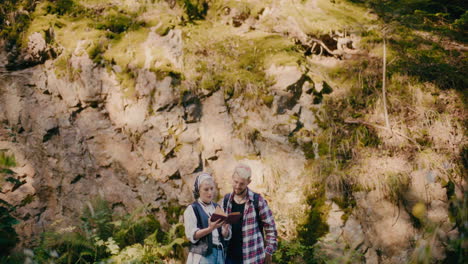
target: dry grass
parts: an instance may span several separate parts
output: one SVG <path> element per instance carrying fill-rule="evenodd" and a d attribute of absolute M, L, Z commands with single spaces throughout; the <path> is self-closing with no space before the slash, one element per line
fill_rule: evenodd
<path fill-rule="evenodd" d="M 354 179 L 355 184 L 366 190 L 376 190 L 381 198 L 389 198 L 392 194 L 393 190 L 398 187 L 399 184 L 407 184 L 408 179 L 407 175 L 412 171 L 412 167 L 405 156 L 401 155 L 391 157 L 377 154 L 369 151 L 363 150 L 358 158 L 356 158 L 357 163 L 352 165 L 347 174 Z"/>
<path fill-rule="evenodd" d="M 366 10 L 343 2 L 336 1 L 335 3 L 325 0 L 310 0 L 308 1 L 278 1 L 268 6 L 264 13 L 260 18 L 259 23 L 261 27 L 271 32 L 277 32 L 279 29 L 289 33 L 298 31 L 304 34 L 309 34 L 317 36 L 336 31 L 344 31 L 352 28 L 356 29 L 362 25 L 367 24 L 374 19 Z"/>

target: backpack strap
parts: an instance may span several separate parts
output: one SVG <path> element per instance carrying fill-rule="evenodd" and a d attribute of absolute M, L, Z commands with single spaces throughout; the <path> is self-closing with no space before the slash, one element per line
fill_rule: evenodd
<path fill-rule="evenodd" d="M 227 193 L 224 197 L 223 202 L 223 208 L 226 213 L 227 211 L 227 205 L 229 200 L 230 194 L 231 193 Z"/>
<path fill-rule="evenodd" d="M 256 218 L 259 228 L 260 231 L 262 235 L 262 237 L 264 237 L 263 228 L 263 222 L 260 216 L 259 207 L 259 196 L 261 196 L 257 193 L 254 193 L 254 202 L 253 200 L 254 207 L 256 214 Z"/>

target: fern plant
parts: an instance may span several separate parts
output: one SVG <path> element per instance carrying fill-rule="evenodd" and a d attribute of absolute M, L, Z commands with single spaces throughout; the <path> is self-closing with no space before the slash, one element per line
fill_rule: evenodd
<path fill-rule="evenodd" d="M 34 260 L 40 263 L 47 262 L 53 258 L 53 263 L 93 263 L 109 257 L 112 253 L 107 248 L 105 242 L 101 243 L 99 241 L 105 241 L 112 237 L 113 233 L 112 216 L 112 210 L 106 200 L 98 198 L 87 203 L 82 213 L 81 218 L 82 223 L 80 228 L 74 227 L 68 228 L 54 232 L 46 232 L 42 234 L 40 246 L 35 249 Z"/>
<path fill-rule="evenodd" d="M 40 245 L 34 251 L 33 257 L 36 262 L 41 263 L 95 263 L 99 262 L 108 263 L 161 263 L 168 258 L 181 258 L 186 241 L 183 237 L 185 232 L 181 223 L 172 226 L 168 232 L 163 232 L 160 222 L 143 207 L 136 210 L 131 214 L 123 216 L 114 214 L 108 202 L 101 198 L 97 198 L 87 203 L 81 216 L 82 223 L 80 227 L 65 228 L 68 231 L 48 232 L 43 234 Z"/>
<path fill-rule="evenodd" d="M 105 249 L 102 247 L 97 246 L 84 235 L 78 232 L 67 232 L 63 233 L 47 232 L 42 234 L 41 245 L 34 250 L 35 255 L 34 256 L 35 261 L 42 263 L 53 260 L 53 263 L 92 263 L 101 258 L 104 253 Z"/>
<path fill-rule="evenodd" d="M 83 229 L 86 234 L 89 238 L 96 236 L 100 238 L 105 240 L 112 236 L 114 229 L 112 223 L 113 217 L 113 213 L 108 201 L 101 198 L 96 198 L 91 201 L 86 203 L 86 206 L 83 211 L 81 218 L 83 225 Z"/>
<path fill-rule="evenodd" d="M 125 247 L 117 254 L 111 257 L 111 262 L 119 264 L 122 263 L 166 263 L 163 261 L 172 258 L 181 259 L 181 256 L 183 249 L 187 242 L 183 237 L 183 223 L 179 223 L 172 226 L 170 230 L 166 233 L 159 229 L 156 230 L 144 240 L 144 244 L 136 244 Z"/>
<path fill-rule="evenodd" d="M 114 238 L 119 245 L 122 248 L 128 245 L 132 245 L 138 243 L 143 243 L 146 237 L 147 237 L 154 232 L 161 229 L 161 224 L 155 219 L 153 215 L 147 214 L 146 209 L 143 207 L 136 210 L 131 214 L 124 216 L 120 219 L 111 223 L 115 226 Z"/>

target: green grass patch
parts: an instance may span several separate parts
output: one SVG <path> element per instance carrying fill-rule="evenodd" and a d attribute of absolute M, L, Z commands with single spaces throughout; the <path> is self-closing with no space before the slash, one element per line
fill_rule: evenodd
<path fill-rule="evenodd" d="M 273 84 L 273 80 L 265 74 L 265 69 L 272 64 L 285 65 L 299 62 L 301 56 L 294 43 L 278 35 L 258 32 L 250 32 L 240 36 L 233 33 L 231 27 L 215 23 L 205 22 L 198 25 L 190 25 L 182 29 L 187 41 L 184 47 L 185 61 L 185 72 L 187 79 L 197 82 L 199 88 L 211 91 L 215 91 L 222 87 L 235 97 L 242 93 L 245 97 L 259 99 L 263 96 L 268 96 L 267 89 Z"/>
<path fill-rule="evenodd" d="M 103 55 L 103 56 L 107 61 L 111 61 L 123 68 L 129 67 L 136 67 L 143 68 L 146 58 L 145 52 L 141 46 L 143 42 L 145 42 L 149 34 L 150 30 L 145 28 L 142 28 L 136 31 L 129 32 L 120 39 L 112 41 L 110 46 Z"/>
<path fill-rule="evenodd" d="M 128 98 L 134 98 L 136 94 L 135 88 L 136 84 L 136 77 L 132 71 L 128 69 L 126 69 L 120 73 L 116 73 L 117 79 L 119 80 L 120 84 L 121 87 L 125 97 Z"/>
<path fill-rule="evenodd" d="M 211 19 L 215 19 L 226 14 L 236 10 L 238 14 L 242 14 L 245 18 L 250 17 L 257 18 L 264 11 L 265 7 L 269 6 L 272 2 L 271 0 L 258 1 L 240 0 L 216 0 L 218 1 L 213 1 L 209 8 L 207 17 Z"/>
<path fill-rule="evenodd" d="M 325 188 L 324 184 L 320 184 L 317 188 L 314 193 L 311 193 L 307 199 L 307 203 L 309 206 L 307 216 L 304 223 L 300 224 L 298 228 L 298 234 L 299 240 L 303 245 L 308 246 L 313 246 L 317 242 L 319 238 L 323 236 L 329 232 L 329 227 L 326 221 L 330 208 L 326 205 Z"/>
<path fill-rule="evenodd" d="M 439 87 L 443 89 L 456 89 L 461 91 L 468 86 L 468 77 L 464 73 L 468 67 L 468 61 L 465 55 L 455 50 L 447 50 L 439 44 L 416 35 L 402 28 L 398 39 L 392 40 L 392 47 L 398 52 L 405 54 L 405 56 L 399 56 L 394 64 L 389 66 L 389 71 L 398 72 L 417 77 L 421 81 L 433 82 Z"/>

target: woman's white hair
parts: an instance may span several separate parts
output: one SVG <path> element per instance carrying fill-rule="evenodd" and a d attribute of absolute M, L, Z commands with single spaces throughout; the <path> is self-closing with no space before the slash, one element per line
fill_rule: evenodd
<path fill-rule="evenodd" d="M 251 169 L 248 165 L 244 164 L 239 164 L 235 167 L 233 175 L 236 174 L 240 177 L 244 179 L 250 180 L 251 176 Z"/>

